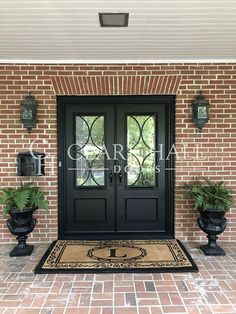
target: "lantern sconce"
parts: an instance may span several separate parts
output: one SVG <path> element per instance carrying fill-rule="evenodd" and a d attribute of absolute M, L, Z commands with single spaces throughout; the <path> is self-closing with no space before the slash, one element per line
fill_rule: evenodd
<path fill-rule="evenodd" d="M 37 121 L 37 106 L 38 106 L 37 102 L 34 97 L 34 96 L 31 95 L 31 92 L 29 92 L 29 93 L 21 103 L 21 121 L 26 129 L 27 129 L 30 134 L 32 128 L 36 125 Z"/>
<path fill-rule="evenodd" d="M 201 131 L 203 127 L 209 120 L 209 103 L 202 94 L 202 91 L 199 91 L 199 95 L 197 95 L 195 100 L 192 103 L 192 120 L 199 129 L 201 133 Z"/>

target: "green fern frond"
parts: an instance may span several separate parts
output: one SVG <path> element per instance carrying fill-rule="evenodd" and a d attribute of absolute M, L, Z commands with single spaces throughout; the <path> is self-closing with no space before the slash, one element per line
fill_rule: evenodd
<path fill-rule="evenodd" d="M 28 207 L 29 200 L 30 194 L 30 190 L 23 190 L 19 191 L 14 197 L 14 200 L 17 208 L 19 208 L 20 210 L 24 210 L 23 209 Z"/>
<path fill-rule="evenodd" d="M 45 199 L 44 194 L 40 189 L 38 186 L 33 185 L 33 183 L 31 182 L 23 184 L 21 181 L 21 186 L 16 188 L 3 188 L 1 189 L 2 193 L 0 196 L 0 204 L 4 204 L 5 206 L 3 210 L 5 215 L 10 214 L 8 213 L 12 210 L 17 211 L 21 211 L 27 208 L 46 208 L 47 210 L 48 205 L 48 201 Z"/>
<path fill-rule="evenodd" d="M 32 206 L 35 207 L 39 208 L 43 208 L 47 209 L 48 207 L 48 201 L 44 199 L 44 196 L 42 191 L 33 190 L 31 196 L 30 201 Z"/>
<path fill-rule="evenodd" d="M 223 181 L 215 182 L 210 181 L 206 178 L 203 178 L 203 181 L 199 182 L 197 181 L 180 186 L 180 188 L 186 189 L 188 192 L 188 198 L 190 194 L 194 201 L 194 207 L 200 210 L 204 210 L 208 208 L 212 208 L 225 211 L 229 210 L 233 203 L 232 191 L 230 188 L 226 187 Z"/>

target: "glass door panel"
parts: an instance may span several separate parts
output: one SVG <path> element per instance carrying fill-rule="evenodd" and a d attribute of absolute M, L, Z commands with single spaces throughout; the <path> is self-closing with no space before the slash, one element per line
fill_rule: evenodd
<path fill-rule="evenodd" d="M 105 184 L 105 176 L 104 172 L 105 166 L 105 160 L 103 152 L 105 143 L 104 142 L 104 115 L 81 115 L 76 117 L 76 186 L 80 188 L 83 187 L 103 187 Z"/>
<path fill-rule="evenodd" d="M 127 119 L 127 179 L 126 186 L 131 187 L 156 187 L 156 160 L 155 156 L 156 144 L 156 136 L 155 132 L 156 128 L 156 119 L 154 115 L 128 115 Z"/>

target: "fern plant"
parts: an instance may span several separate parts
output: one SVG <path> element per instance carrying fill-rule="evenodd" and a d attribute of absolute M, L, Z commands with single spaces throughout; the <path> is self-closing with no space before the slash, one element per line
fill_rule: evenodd
<path fill-rule="evenodd" d="M 24 184 L 21 184 L 21 186 L 17 188 L 1 188 L 2 194 L 0 197 L 0 204 L 4 204 L 5 206 L 3 210 L 4 214 L 5 215 L 9 214 L 10 211 L 15 211 L 20 212 L 25 210 L 26 209 L 48 208 L 48 202 L 45 198 L 43 192 L 39 190 L 39 187 L 37 186 L 32 185 L 32 183 L 28 183 Z"/>
<path fill-rule="evenodd" d="M 185 198 L 190 198 L 194 199 L 194 203 L 193 207 L 201 211 L 204 211 L 209 208 L 225 212 L 229 210 L 233 203 L 232 191 L 230 188 L 226 187 L 223 181 L 215 182 L 211 182 L 210 180 L 204 179 L 203 181 L 199 181 L 182 185 L 181 188 L 187 189 L 188 193 L 185 193 Z"/>

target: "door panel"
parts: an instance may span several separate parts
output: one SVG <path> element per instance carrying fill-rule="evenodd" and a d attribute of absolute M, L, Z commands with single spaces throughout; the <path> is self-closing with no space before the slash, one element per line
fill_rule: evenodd
<path fill-rule="evenodd" d="M 127 150 L 127 166 L 129 170 L 127 172 L 125 185 L 130 188 L 133 187 L 155 187 L 156 185 L 155 165 L 156 135 L 156 115 L 137 115 L 137 113 L 134 115 L 127 115 L 125 119 L 126 119 L 126 135 L 125 147 Z"/>
<path fill-rule="evenodd" d="M 83 187 L 105 187 L 105 172 L 106 162 L 104 154 L 102 154 L 105 143 L 105 118 L 103 114 L 98 115 L 80 115 L 76 116 L 75 135 L 76 133 L 76 174 L 77 176 L 76 181 L 76 185 L 78 188 Z"/>
<path fill-rule="evenodd" d="M 75 234 L 87 232 L 111 231 L 115 231 L 114 220 L 115 207 L 114 200 L 114 187 L 108 183 L 110 182 L 108 167 L 108 161 L 105 154 L 103 154 L 103 149 L 104 143 L 108 149 L 108 153 L 111 153 L 113 138 L 114 127 L 112 122 L 114 108 L 107 106 L 99 106 L 99 110 L 95 107 L 91 107 L 82 105 L 68 105 L 65 114 L 66 125 L 65 130 L 65 173 L 65 201 L 66 211 L 64 217 L 65 221 L 64 226 L 65 232 L 71 234 Z"/>
<path fill-rule="evenodd" d="M 117 139 L 124 147 L 124 160 L 119 156 L 118 164 L 121 166 L 121 175 L 123 179 L 117 186 L 117 193 L 119 196 L 117 204 L 117 230 L 123 232 L 131 231 L 148 232 L 165 232 L 165 190 L 165 161 L 160 159 L 155 152 L 159 150 L 159 144 L 165 145 L 165 115 L 165 109 L 163 104 L 156 105 L 135 105 L 126 107 L 122 106 L 117 107 L 117 120 L 123 122 L 118 124 L 117 131 Z"/>
<path fill-rule="evenodd" d="M 58 97 L 59 151 L 59 158 L 61 165 L 59 172 L 59 238 L 108 238 L 112 239 L 124 237 L 131 238 L 160 238 L 173 237 L 173 173 L 164 170 L 173 167 L 173 159 L 165 160 L 165 156 L 173 143 L 173 130 L 172 130 L 174 115 L 174 98 L 170 96 L 148 97 L 144 96 L 134 97 Z"/>

